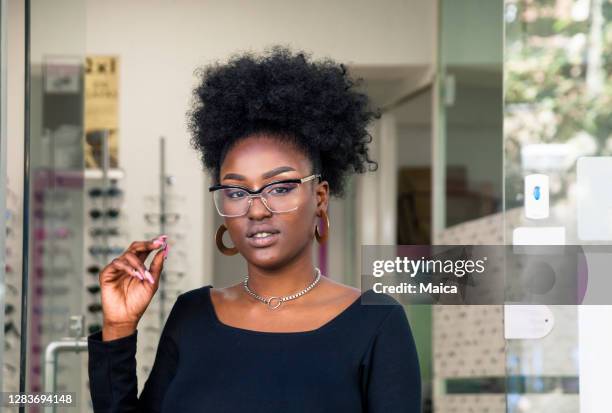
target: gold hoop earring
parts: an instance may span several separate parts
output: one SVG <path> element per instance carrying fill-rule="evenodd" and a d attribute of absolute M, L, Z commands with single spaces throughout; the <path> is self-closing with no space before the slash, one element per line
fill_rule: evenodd
<path fill-rule="evenodd" d="M 226 224 L 221 224 L 218 228 L 215 235 L 216 244 L 221 253 L 225 255 L 231 256 L 237 254 L 238 252 L 237 247 L 228 247 L 224 245 L 223 240 L 223 236 L 227 229 Z"/>
<path fill-rule="evenodd" d="M 322 235 L 319 229 L 319 225 L 315 225 L 315 237 L 317 241 L 320 245 L 326 242 L 328 238 L 330 225 L 329 218 L 327 214 L 324 210 L 322 210 L 321 215 L 321 217 L 324 223 L 325 229 L 324 233 Z"/>

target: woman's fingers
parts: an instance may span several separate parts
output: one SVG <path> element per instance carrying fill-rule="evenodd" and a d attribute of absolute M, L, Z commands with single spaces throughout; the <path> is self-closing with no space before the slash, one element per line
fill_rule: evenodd
<path fill-rule="evenodd" d="M 122 255 L 112 260 L 108 267 L 115 271 L 102 271 L 100 281 L 105 277 L 105 281 L 111 281 L 119 278 L 120 274 L 126 274 L 136 277 L 153 285 L 157 284 L 163 265 L 163 261 L 168 252 L 168 245 L 166 241 L 166 236 L 163 235 L 153 240 L 147 241 L 134 241 Z M 151 264 L 151 269 L 148 271 L 144 263 L 150 252 L 156 249 L 160 249 L 155 256 Z"/>
<path fill-rule="evenodd" d="M 150 267 L 150 273 L 154 280 L 154 284 L 157 285 L 159 281 L 160 275 L 162 271 L 166 253 L 165 249 L 157 252 L 152 261 Z"/>
<path fill-rule="evenodd" d="M 150 252 L 154 250 L 165 246 L 167 236 L 162 235 L 153 240 L 145 241 L 136 241 L 132 242 L 126 251 L 130 252 L 137 256 L 140 260 L 144 262 Z"/>
<path fill-rule="evenodd" d="M 128 273 L 131 276 L 136 276 L 141 279 L 138 271 L 126 260 L 122 257 L 117 258 L 113 259 L 109 265 L 109 266 L 116 271 L 111 272 L 114 274 Z M 100 279 L 101 277 L 108 272 L 102 271 L 100 275 Z M 118 277 L 113 277 L 111 278 L 115 279 Z M 99 281 L 103 281 L 102 279 Z"/>
<path fill-rule="evenodd" d="M 144 279 L 152 283 L 153 280 L 151 275 L 143 263 L 134 253 L 128 251 L 123 254 L 123 258 L 128 261 L 131 266 L 139 272 L 138 277 L 142 280 Z"/>

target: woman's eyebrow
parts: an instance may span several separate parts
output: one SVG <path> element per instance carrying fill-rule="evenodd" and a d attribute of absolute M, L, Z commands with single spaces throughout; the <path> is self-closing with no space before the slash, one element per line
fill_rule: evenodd
<path fill-rule="evenodd" d="M 246 180 L 246 177 L 242 175 L 233 173 L 228 173 L 221 179 L 227 179 L 242 180 Z"/>
<path fill-rule="evenodd" d="M 281 166 L 265 173 L 261 175 L 263 179 L 267 179 L 284 172 L 291 171 L 296 171 L 293 167 L 287 166 Z"/>
<path fill-rule="evenodd" d="M 291 171 L 296 171 L 296 169 L 292 167 L 288 166 L 282 166 L 264 173 L 262 176 L 263 179 L 267 179 L 284 172 Z M 246 177 L 242 175 L 234 173 L 227 173 L 222 179 L 246 180 Z"/>

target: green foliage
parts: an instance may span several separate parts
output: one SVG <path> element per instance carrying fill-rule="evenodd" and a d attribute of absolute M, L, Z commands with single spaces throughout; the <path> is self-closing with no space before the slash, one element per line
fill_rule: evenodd
<path fill-rule="evenodd" d="M 520 193 L 521 180 L 520 150 L 523 145 L 534 143 L 558 143 L 567 142 L 577 137 L 587 136 L 595 141 L 597 149 L 594 154 L 612 156 L 612 1 L 604 0 L 601 10 L 590 10 L 587 20 L 574 20 L 570 10 L 559 10 L 555 0 L 519 0 L 514 4 L 517 8 L 514 20 L 506 23 L 505 63 L 506 149 L 507 178 L 515 173 L 519 179 L 507 179 L 506 183 L 515 182 L 517 188 L 509 187 L 509 200 L 513 199 L 513 192 Z M 598 12 L 604 22 L 601 27 L 593 27 L 593 18 Z M 593 73 L 600 82 L 591 82 L 589 78 Z M 593 36 L 592 30 L 599 31 L 598 36 Z"/>
<path fill-rule="evenodd" d="M 581 22 L 573 23 L 567 20 L 555 20 L 549 17 L 539 18 L 531 22 L 520 18 L 524 15 L 526 5 L 521 2 L 523 13 L 519 12 L 516 21 L 508 24 L 523 27 L 522 36 L 510 39 L 506 46 L 506 105 L 527 104 L 534 110 L 553 111 L 557 125 L 553 136 L 542 136 L 544 141 L 563 142 L 573 137 L 579 131 L 585 131 L 598 138 L 599 143 L 603 144 L 610 136 L 610 121 L 612 80 L 612 18 L 605 20 L 603 42 L 601 46 L 601 67 L 593 69 L 600 71 L 603 81 L 603 87 L 594 93 L 589 90 L 586 77 L 589 70 L 587 56 L 592 45 L 589 38 L 591 19 Z M 536 7 L 543 14 L 555 1 L 537 1 Z M 611 13 L 612 6 L 607 1 L 605 5 L 606 14 Z"/>

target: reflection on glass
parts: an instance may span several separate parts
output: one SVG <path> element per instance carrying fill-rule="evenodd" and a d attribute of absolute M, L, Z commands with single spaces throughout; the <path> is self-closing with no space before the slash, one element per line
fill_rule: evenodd
<path fill-rule="evenodd" d="M 503 228 L 501 214 L 503 189 L 503 1 L 443 0 L 439 2 L 440 31 L 437 108 L 436 124 L 438 131 L 439 150 L 434 148 L 435 169 L 443 168 L 437 179 L 435 173 L 433 186 L 439 198 L 434 197 L 434 243 L 446 245 L 469 244 L 501 244 Z M 433 412 L 449 412 L 480 411 L 499 412 L 505 410 L 505 347 L 503 331 L 503 311 L 501 306 L 434 306 L 432 317 L 434 390 Z"/>
<path fill-rule="evenodd" d="M 445 228 L 471 220 L 501 211 L 502 191 L 502 114 L 503 110 L 502 63 L 503 38 L 502 33 L 502 1 L 449 0 L 441 2 L 440 95 L 441 128 L 445 145 Z M 475 29 L 466 30 L 467 26 Z"/>
<path fill-rule="evenodd" d="M 0 377 L 0 391 L 19 391 L 20 368 L 19 363 L 21 335 L 20 301 L 22 264 L 21 257 L 22 197 L 19 192 L 19 180 L 15 172 L 20 166 L 19 161 L 10 158 L 9 153 L 18 149 L 19 142 L 8 138 L 15 126 L 14 119 L 10 119 L 11 123 L 9 127 L 9 105 L 15 105 L 14 96 L 8 92 L 8 86 L 19 74 L 17 70 L 9 70 L 9 39 L 15 38 L 14 26 L 9 27 L 8 21 L 21 16 L 22 11 L 19 5 L 8 8 L 8 2 L 2 1 L 0 5 L 0 151 L 0 323 L 4 328 L 0 330 L 0 363 L 2 370 Z"/>
<path fill-rule="evenodd" d="M 606 0 L 578 1 L 510 0 L 505 5 L 506 41 L 505 50 L 505 186 L 506 238 L 508 242 L 516 241 L 517 228 L 529 228 L 533 242 L 537 242 L 538 234 L 552 228 L 559 229 L 557 242 L 569 244 L 580 244 L 576 217 L 580 214 L 577 203 L 579 191 L 576 166 L 584 156 L 608 156 L 612 154 L 612 119 L 610 115 L 612 100 L 612 69 L 609 58 L 612 47 L 612 3 Z M 507 358 L 508 412 L 537 412 L 542 411 L 579 412 L 579 391 L 582 374 L 579 380 L 578 311 L 576 307 L 552 306 L 556 324 L 549 335 L 539 340 L 509 340 Z M 524 190 L 534 174 L 547 175 L 549 208 L 546 214 L 534 214 L 528 210 L 538 192 Z"/>
<path fill-rule="evenodd" d="M 75 391 L 78 399 L 87 400 L 81 396 L 86 389 L 82 376 L 86 374 L 85 356 L 72 351 L 58 354 L 54 389 L 46 389 L 44 364 L 45 350 L 50 343 L 76 334 L 69 317 L 83 313 L 84 285 L 84 214 L 83 131 L 83 78 L 84 68 L 86 5 L 81 1 L 70 0 L 55 4 L 40 0 L 30 0 L 30 55 L 29 66 L 31 81 L 30 94 L 24 98 L 29 109 L 29 135 L 30 217 L 26 235 L 29 239 L 28 286 L 28 329 L 21 334 L 27 338 L 26 354 L 27 364 L 23 366 L 26 377 L 26 391 Z M 38 407 L 30 407 L 27 411 L 43 411 Z"/>

